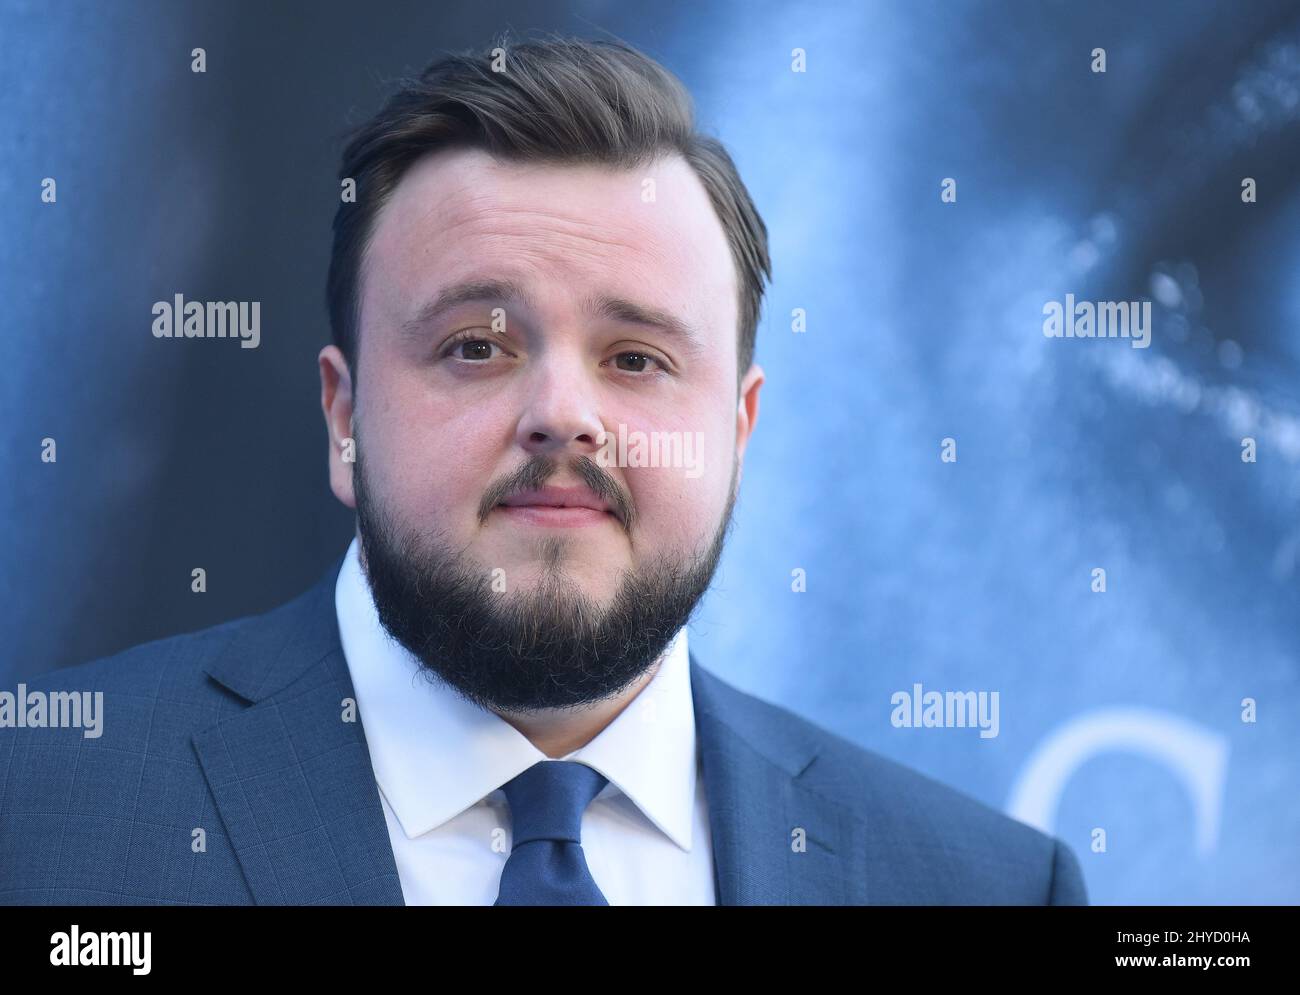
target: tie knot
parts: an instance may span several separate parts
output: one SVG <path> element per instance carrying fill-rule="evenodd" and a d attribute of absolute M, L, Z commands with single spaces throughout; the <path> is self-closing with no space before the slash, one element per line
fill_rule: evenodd
<path fill-rule="evenodd" d="M 513 829 L 512 848 L 534 840 L 549 840 L 581 842 L 581 820 L 584 812 L 608 781 L 602 774 L 587 765 L 574 761 L 547 760 L 538 762 L 502 786 L 510 807 Z"/>

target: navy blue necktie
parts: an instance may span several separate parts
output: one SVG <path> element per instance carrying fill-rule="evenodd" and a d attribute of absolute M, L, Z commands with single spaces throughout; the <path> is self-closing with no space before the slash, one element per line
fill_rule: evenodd
<path fill-rule="evenodd" d="M 513 828 L 511 852 L 503 868 L 496 905 L 609 905 L 590 874 L 581 845 L 581 822 L 583 813 L 608 781 L 595 769 L 575 761 L 547 760 L 538 762 L 502 786 L 510 807 Z"/>

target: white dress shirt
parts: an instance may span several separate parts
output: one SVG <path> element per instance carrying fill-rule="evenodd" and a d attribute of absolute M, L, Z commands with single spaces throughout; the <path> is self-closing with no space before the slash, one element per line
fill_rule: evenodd
<path fill-rule="evenodd" d="M 497 896 L 501 872 L 510 852 L 511 816 L 501 785 L 547 756 L 500 716 L 467 702 L 440 680 L 430 681 L 417 660 L 382 628 L 358 555 L 355 536 L 340 569 L 335 594 L 340 635 L 381 799 L 406 905 L 493 905 Z M 677 633 L 656 675 L 607 727 L 586 745 L 562 758 L 594 767 L 609 781 L 585 812 L 581 824 L 582 846 L 591 875 L 611 905 L 713 905 L 716 897 L 706 799 L 697 753 L 685 626 Z"/>

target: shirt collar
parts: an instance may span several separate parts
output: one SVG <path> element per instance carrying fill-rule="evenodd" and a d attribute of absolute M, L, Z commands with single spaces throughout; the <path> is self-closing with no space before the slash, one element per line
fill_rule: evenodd
<path fill-rule="evenodd" d="M 341 641 L 353 684 L 377 783 L 408 839 L 422 836 L 470 807 L 546 756 L 521 733 L 495 713 L 468 702 L 440 680 L 430 680 L 416 658 L 382 628 L 358 555 L 358 541 L 354 536 L 339 572 L 334 596 Z M 684 625 L 673 639 L 655 676 L 592 741 L 562 759 L 584 762 L 604 775 L 610 783 L 597 798 L 622 791 L 652 823 L 684 850 L 691 850 L 697 772 L 694 713 L 690 682 L 687 631 Z"/>

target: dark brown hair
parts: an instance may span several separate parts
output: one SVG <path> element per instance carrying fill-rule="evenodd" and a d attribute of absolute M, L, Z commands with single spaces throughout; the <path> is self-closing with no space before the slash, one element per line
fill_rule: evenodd
<path fill-rule="evenodd" d="M 742 377 L 752 363 L 765 279 L 771 278 L 766 229 L 726 149 L 715 139 L 695 132 L 692 100 L 680 80 L 652 59 L 620 41 L 591 41 L 556 37 L 522 44 L 496 43 L 505 71 L 493 71 L 493 52 L 452 54 L 436 60 L 417 77 L 404 79 L 380 111 L 353 132 L 344 150 L 339 177 L 356 181 L 356 202 L 342 202 L 335 214 L 327 296 L 333 339 L 355 374 L 358 351 L 361 264 L 379 212 L 406 171 L 419 158 L 438 149 L 453 147 L 481 148 L 506 161 L 581 162 L 636 168 L 664 154 L 678 153 L 699 176 L 726 234 L 738 275 L 738 377 Z"/>

